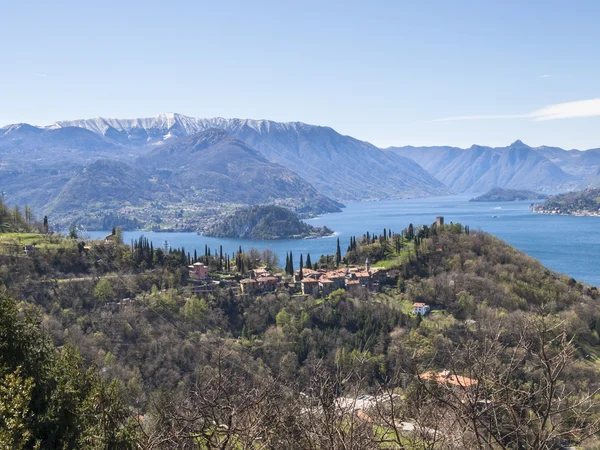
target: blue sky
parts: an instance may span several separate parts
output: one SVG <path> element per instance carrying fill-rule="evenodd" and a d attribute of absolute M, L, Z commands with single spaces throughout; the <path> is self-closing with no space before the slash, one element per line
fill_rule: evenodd
<path fill-rule="evenodd" d="M 76 1 L 34 2 L 23 0 L 3 3 L 0 18 L 0 126 L 21 121 L 44 126 L 58 120 L 103 116 L 129 118 L 176 112 L 196 117 L 232 117 L 296 121 L 331 126 L 340 132 L 381 145 L 505 145 L 519 138 L 530 145 L 553 145 L 569 148 L 600 148 L 600 2 L 594 1 L 360 1 L 256 1 L 252 2 L 152 1 L 90 2 Z"/>

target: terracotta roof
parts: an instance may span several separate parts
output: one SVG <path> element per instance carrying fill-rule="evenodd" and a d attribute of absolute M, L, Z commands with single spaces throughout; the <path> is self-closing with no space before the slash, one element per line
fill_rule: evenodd
<path fill-rule="evenodd" d="M 349 280 L 345 283 L 348 285 L 360 285 L 360 282 L 357 280 Z"/>
<path fill-rule="evenodd" d="M 257 283 L 257 281 L 252 279 L 244 279 L 240 281 L 240 283 L 245 284 L 253 283 Z"/>
<path fill-rule="evenodd" d="M 421 302 L 415 302 L 414 304 L 413 302 L 413 307 L 422 307 L 426 306 L 426 304 Z"/>
<path fill-rule="evenodd" d="M 331 284 L 335 282 L 331 280 L 326 278 L 324 278 L 320 280 L 320 283 L 324 283 Z"/>
<path fill-rule="evenodd" d="M 370 273 L 365 271 L 363 272 L 357 272 L 355 273 L 356 277 L 365 278 L 366 278 L 370 277 Z"/>
<path fill-rule="evenodd" d="M 419 378 L 424 380 L 435 381 L 441 384 L 448 384 L 457 386 L 462 387 L 468 387 L 474 385 L 478 383 L 478 381 L 470 378 L 458 375 L 452 374 L 449 370 L 445 370 L 438 372 L 430 371 L 419 375 Z"/>
<path fill-rule="evenodd" d="M 335 272 L 330 272 L 326 273 L 326 275 L 329 279 L 336 278 L 345 278 L 345 273 Z"/>
<path fill-rule="evenodd" d="M 320 282 L 318 280 L 310 279 L 304 279 L 300 281 L 303 283 L 307 283 L 312 284 Z"/>

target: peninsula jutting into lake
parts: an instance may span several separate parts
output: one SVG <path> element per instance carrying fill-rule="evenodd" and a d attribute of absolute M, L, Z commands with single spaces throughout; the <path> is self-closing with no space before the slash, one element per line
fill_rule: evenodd
<path fill-rule="evenodd" d="M 323 237 L 332 235 L 333 231 L 325 226 L 318 227 L 310 225 L 300 220 L 295 213 L 285 208 L 271 205 L 262 205 L 239 210 L 232 214 L 223 218 L 215 225 L 203 232 L 204 236 L 223 238 L 233 238 L 259 240 L 301 239 Z"/>
<path fill-rule="evenodd" d="M 593 189 L 586 189 L 581 191 L 571 192 L 556 195 L 549 198 L 546 201 L 532 205 L 531 209 L 535 212 L 542 214 L 582 216 L 600 216 L 600 187 Z"/>
<path fill-rule="evenodd" d="M 501 202 L 516 201 L 531 200 L 546 199 L 548 195 L 540 194 L 530 190 L 518 190 L 510 189 L 494 188 L 482 195 L 471 199 L 472 202 Z"/>

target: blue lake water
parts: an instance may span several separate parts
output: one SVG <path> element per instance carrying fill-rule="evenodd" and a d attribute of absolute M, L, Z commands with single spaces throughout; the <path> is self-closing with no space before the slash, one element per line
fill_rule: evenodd
<path fill-rule="evenodd" d="M 342 213 L 328 214 L 306 221 L 314 225 L 326 225 L 336 231 L 336 236 L 318 239 L 303 240 L 257 241 L 209 238 L 192 233 L 161 233 L 136 231 L 124 232 L 125 243 L 142 235 L 153 242 L 154 247 L 162 247 L 165 239 L 172 248 L 181 247 L 193 254 L 195 248 L 199 255 L 203 255 L 206 243 L 214 251 L 222 244 L 224 252 L 233 253 L 241 245 L 244 250 L 270 248 L 279 255 L 280 261 L 285 262 L 285 252 L 293 251 L 296 268 L 301 254 L 310 253 L 313 263 L 323 254 L 335 254 L 337 236 L 341 242 L 342 252 L 346 251 L 350 236 L 361 236 L 367 231 L 381 235 L 384 227 L 399 232 L 410 223 L 417 225 L 433 223 L 438 215 L 444 216 L 446 223 L 457 222 L 470 226 L 472 230 L 480 229 L 497 236 L 542 262 L 547 267 L 593 285 L 600 286 L 600 217 L 549 216 L 532 213 L 529 209 L 530 201 L 493 203 L 468 201 L 474 194 L 465 195 L 349 204 Z M 89 232 L 92 238 L 104 237 L 108 232 Z"/>

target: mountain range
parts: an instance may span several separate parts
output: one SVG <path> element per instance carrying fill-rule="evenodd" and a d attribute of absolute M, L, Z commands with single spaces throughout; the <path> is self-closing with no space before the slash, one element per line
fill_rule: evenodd
<path fill-rule="evenodd" d="M 598 182 L 597 176 L 600 165 L 600 148 L 585 151 L 573 150 L 569 151 L 555 147 L 531 147 L 518 140 L 506 147 L 490 147 L 474 145 L 466 149 L 445 146 L 433 147 L 390 147 L 385 150 L 408 158 L 416 162 L 455 192 L 483 192 L 493 187 L 516 189 L 525 189 L 551 193 L 588 187 Z"/>
<path fill-rule="evenodd" d="M 128 221 L 133 217 L 148 226 L 171 229 L 194 229 L 209 225 L 206 221 L 244 205 L 273 204 L 289 207 L 305 216 L 337 211 L 346 202 L 442 195 L 463 192 L 482 192 L 494 187 L 526 189 L 552 193 L 600 185 L 600 149 L 567 151 L 556 147 L 530 147 L 518 140 L 507 147 L 473 146 L 467 149 L 452 147 L 392 147 L 383 149 L 366 142 L 338 133 L 330 127 L 310 125 L 299 122 L 282 123 L 266 120 L 212 118 L 204 119 L 169 113 L 150 118 L 128 119 L 97 119 L 62 121 L 46 127 L 18 124 L 0 128 L 0 187 L 10 204 L 31 204 L 40 214 L 49 214 L 59 223 L 79 218 L 93 228 L 98 223 L 106 224 L 103 215 Z"/>

